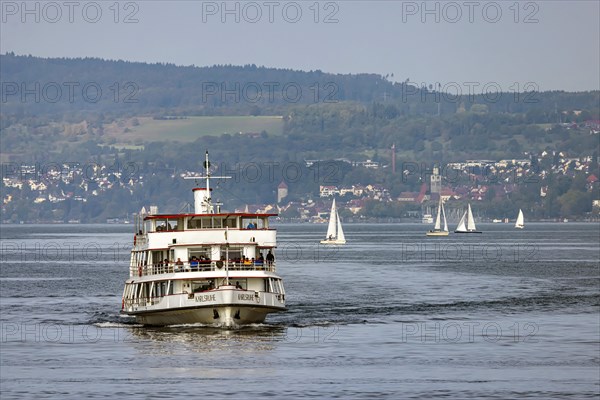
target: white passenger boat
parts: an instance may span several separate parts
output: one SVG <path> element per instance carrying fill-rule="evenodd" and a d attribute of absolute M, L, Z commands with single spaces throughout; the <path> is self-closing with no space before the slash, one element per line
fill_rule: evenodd
<path fill-rule="evenodd" d="M 269 218 L 277 214 L 241 213 L 221 212 L 219 204 L 212 205 L 210 179 L 227 177 L 211 177 L 210 165 L 206 151 L 205 176 L 190 179 L 205 179 L 205 187 L 193 188 L 195 208 L 194 214 L 146 214 L 144 208 L 136 219 L 136 231 L 131 256 L 129 277 L 126 281 L 122 301 L 122 313 L 135 317 L 137 322 L 148 325 L 167 325 L 201 323 L 228 327 L 238 325 L 263 322 L 267 314 L 285 310 L 285 293 L 281 277 L 277 275 L 274 255 L 276 246 L 276 230 L 270 227 Z"/>

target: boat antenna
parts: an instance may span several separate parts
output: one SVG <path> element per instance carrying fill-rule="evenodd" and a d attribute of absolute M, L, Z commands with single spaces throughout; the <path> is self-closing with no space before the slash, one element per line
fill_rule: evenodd
<path fill-rule="evenodd" d="M 205 185 L 206 195 L 204 202 L 205 206 L 206 213 L 213 213 L 214 211 L 212 208 L 212 199 L 210 196 L 210 179 L 228 179 L 232 176 L 212 176 L 210 170 L 211 164 L 209 160 L 209 153 L 206 149 L 205 155 L 205 159 L 203 163 L 203 166 L 205 170 L 205 176 L 194 176 L 184 177 L 184 179 L 194 179 L 197 185 L 199 179 L 205 179 L 206 181 Z"/>

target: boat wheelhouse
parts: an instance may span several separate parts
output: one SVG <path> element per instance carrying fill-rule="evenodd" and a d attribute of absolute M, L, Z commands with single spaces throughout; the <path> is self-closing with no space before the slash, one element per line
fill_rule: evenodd
<path fill-rule="evenodd" d="M 281 277 L 276 272 L 275 252 L 276 246 L 276 230 L 269 225 L 269 218 L 278 214 L 256 213 L 235 213 L 221 212 L 219 204 L 216 213 L 211 198 L 210 180 L 223 177 L 210 177 L 210 165 L 207 151 L 205 164 L 206 172 L 206 186 L 194 188 L 195 213 L 185 214 L 169 214 L 145 213 L 144 208 L 135 221 L 136 229 L 129 270 L 129 277 L 126 281 L 122 301 L 122 313 L 136 317 L 137 322 L 148 325 L 164 325 L 200 323 L 229 326 L 263 322 L 267 314 L 285 310 L 285 293 Z"/>

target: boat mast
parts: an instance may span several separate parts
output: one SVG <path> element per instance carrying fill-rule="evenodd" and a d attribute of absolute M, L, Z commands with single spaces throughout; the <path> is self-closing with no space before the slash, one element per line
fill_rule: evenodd
<path fill-rule="evenodd" d="M 226 285 L 229 285 L 229 272 L 228 268 L 229 258 L 229 251 L 228 232 L 228 226 L 225 227 L 226 248 L 225 266 L 226 278 Z"/>
<path fill-rule="evenodd" d="M 206 190 L 207 194 L 206 201 L 206 209 L 208 213 L 210 213 L 214 212 L 210 206 L 211 202 L 210 191 L 210 168 L 209 155 L 208 150 L 206 150 L 205 155 L 204 167 L 206 171 Z"/>

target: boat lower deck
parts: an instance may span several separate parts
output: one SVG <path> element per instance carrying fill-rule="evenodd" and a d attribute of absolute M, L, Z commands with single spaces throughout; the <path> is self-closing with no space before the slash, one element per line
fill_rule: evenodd
<path fill-rule="evenodd" d="M 201 324 L 221 326 L 232 326 L 264 322 L 267 314 L 280 311 L 284 311 L 285 307 L 250 306 L 246 305 L 222 306 L 207 306 L 197 306 L 186 308 L 173 309 L 156 311 L 145 311 L 127 314 L 135 316 L 137 322 L 146 325 L 162 326 L 169 325 L 192 324 Z"/>
<path fill-rule="evenodd" d="M 283 289 L 278 280 L 270 278 L 266 283 L 269 291 L 250 290 L 242 287 L 238 280 L 235 285 L 222 285 L 215 289 L 210 288 L 211 283 L 195 280 L 176 282 L 184 291 L 180 292 L 170 293 L 170 288 L 173 282 L 165 284 L 166 288 L 164 293 L 161 288 L 163 282 L 145 283 L 139 285 L 150 285 L 149 296 L 131 296 L 145 291 L 144 286 L 137 288 L 135 282 L 128 283 L 122 307 L 122 313 L 136 317 L 137 321 L 143 324 L 154 325 L 188 324 L 195 323 L 226 325 L 231 325 L 262 322 L 268 313 L 286 310 Z M 244 281 L 244 285 L 253 283 Z"/>

